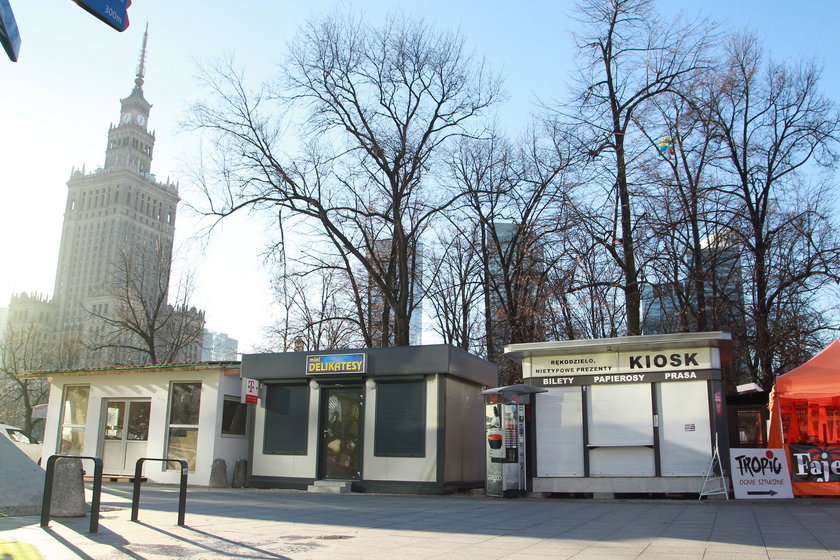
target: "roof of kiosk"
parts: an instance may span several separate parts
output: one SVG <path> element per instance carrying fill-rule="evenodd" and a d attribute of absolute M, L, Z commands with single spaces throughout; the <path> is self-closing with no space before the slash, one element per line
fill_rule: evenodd
<path fill-rule="evenodd" d="M 549 390 L 524 384 L 515 384 L 511 385 L 491 388 L 481 391 L 480 394 L 485 395 L 496 394 L 500 393 L 519 394 L 517 395 L 531 394 L 547 392 Z"/>
<path fill-rule="evenodd" d="M 24 374 L 18 375 L 20 379 L 29 378 L 84 376 L 147 373 L 196 372 L 220 370 L 226 375 L 240 375 L 240 361 L 210 361 L 210 362 L 166 364 L 157 364 L 122 366 L 101 367 L 81 369 L 61 370 L 28 371 Z"/>
<path fill-rule="evenodd" d="M 513 359 L 521 359 L 532 356 L 538 356 L 622 351 L 645 350 L 649 351 L 663 349 L 697 347 L 717 347 L 728 353 L 731 349 L 732 340 L 729 333 L 718 331 L 706 332 L 680 333 L 594 339 L 512 344 L 505 346 L 504 352 L 507 357 Z"/>
<path fill-rule="evenodd" d="M 263 380 L 271 380 L 312 377 L 306 374 L 306 364 L 307 356 L 364 353 L 367 358 L 367 371 L 362 375 L 371 377 L 384 376 L 404 376 L 438 374 L 444 374 L 478 383 L 487 386 L 494 385 L 497 381 L 498 366 L 492 363 L 458 348 L 447 344 L 394 347 L 272 353 L 244 354 L 242 358 L 242 377 Z"/>

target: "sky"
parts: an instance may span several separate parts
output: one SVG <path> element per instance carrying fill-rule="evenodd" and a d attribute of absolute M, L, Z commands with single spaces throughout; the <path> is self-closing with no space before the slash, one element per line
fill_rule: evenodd
<path fill-rule="evenodd" d="M 52 295 L 66 196 L 66 183 L 74 167 L 90 172 L 103 165 L 108 127 L 119 118 L 120 100 L 132 91 L 145 25 L 149 30 L 144 92 L 152 107 L 148 126 L 156 135 L 152 172 L 160 179 L 178 182 L 182 201 L 195 200 L 188 167 L 195 162 L 200 147 L 197 138 L 182 127 L 189 104 L 201 98 L 196 65 L 231 54 L 245 69 L 247 82 L 255 86 L 277 74 L 287 44 L 307 18 L 349 7 L 374 20 L 395 7 L 406 16 L 421 18 L 437 27 L 460 31 L 468 48 L 503 76 L 507 100 L 497 111 L 503 125 L 515 136 L 540 106 L 563 98 L 575 63 L 573 2 L 569 0 L 506 2 L 494 0 L 429 0 L 413 3 L 360 1 L 353 4 L 314 0 L 306 2 L 193 0 L 133 0 L 129 11 L 130 27 L 119 34 L 68 0 L 10 0 L 22 38 L 18 63 L 0 57 L 0 307 L 7 306 L 12 294 L 22 292 Z M 176 270 L 195 270 L 196 288 L 192 303 L 206 311 L 207 327 L 240 340 L 239 351 L 249 352 L 262 343 L 265 328 L 274 321 L 269 271 L 262 256 L 272 225 L 250 215 L 231 219 L 208 236 L 198 236 L 208 223 L 181 204 L 176 225 Z M 814 0 L 802 5 L 783 0 L 657 0 L 657 9 L 666 18 L 681 12 L 690 17 L 706 16 L 727 29 L 752 31 L 774 60 L 790 62 L 815 60 L 823 65 L 822 91 L 840 103 L 840 10 L 834 0 Z"/>

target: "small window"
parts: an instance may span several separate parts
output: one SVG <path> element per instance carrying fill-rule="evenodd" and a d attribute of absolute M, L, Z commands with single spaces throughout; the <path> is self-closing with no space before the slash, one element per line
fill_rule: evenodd
<path fill-rule="evenodd" d="M 202 386 L 200 382 L 192 383 L 172 383 L 170 390 L 170 408 L 167 457 L 173 459 L 181 459 L 187 462 L 189 471 L 194 471 L 196 467 L 196 461 L 201 390 Z M 169 471 L 178 469 L 175 463 L 167 463 L 166 467 Z"/>
<path fill-rule="evenodd" d="M 426 444 L 426 385 L 424 381 L 415 382 L 378 382 L 376 389 L 376 409 L 374 455 L 385 457 L 424 457 Z"/>
<path fill-rule="evenodd" d="M 221 432 L 224 435 L 237 435 L 242 436 L 246 435 L 247 404 L 242 403 L 235 397 L 225 396 L 223 404 L 223 408 Z"/>
<path fill-rule="evenodd" d="M 269 384 L 266 388 L 265 421 L 263 449 L 263 454 L 298 455 L 307 455 L 307 439 L 309 416 L 309 385 L 289 385 Z"/>
<path fill-rule="evenodd" d="M 64 400 L 62 410 L 61 440 L 59 446 L 59 454 L 82 455 L 84 446 L 90 386 L 67 386 L 64 390 Z"/>

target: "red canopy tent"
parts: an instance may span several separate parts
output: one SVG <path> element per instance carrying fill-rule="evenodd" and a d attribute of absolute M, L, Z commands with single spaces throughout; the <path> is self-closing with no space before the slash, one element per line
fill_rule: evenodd
<path fill-rule="evenodd" d="M 770 399 L 770 423 L 768 438 L 768 448 L 778 448 L 784 446 L 790 466 L 794 495 L 840 495 L 840 340 L 839 338 L 803 365 L 777 377 Z"/>

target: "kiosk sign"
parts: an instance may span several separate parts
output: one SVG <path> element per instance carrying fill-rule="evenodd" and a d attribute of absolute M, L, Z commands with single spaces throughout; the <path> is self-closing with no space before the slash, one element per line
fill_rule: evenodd
<path fill-rule="evenodd" d="M 321 374 L 344 374 L 348 373 L 357 374 L 366 372 L 366 355 L 362 353 L 357 354 L 312 355 L 306 357 L 306 375 Z"/>
<path fill-rule="evenodd" d="M 242 402 L 246 404 L 255 404 L 258 402 L 259 390 L 259 381 L 249 378 L 243 378 L 243 383 L 244 389 L 242 393 Z"/>
<path fill-rule="evenodd" d="M 793 498 L 790 474 L 783 449 L 730 448 L 731 473 L 733 486 L 736 499 L 772 499 Z"/>
<path fill-rule="evenodd" d="M 602 385 L 632 383 L 645 383 L 720 379 L 719 365 L 714 362 L 709 348 L 678 348 L 671 350 L 661 350 L 646 352 L 636 350 L 574 355 L 546 356 L 536 356 L 532 358 L 530 370 L 526 370 L 525 375 L 535 380 L 534 384 L 540 386 L 555 386 Z"/>

